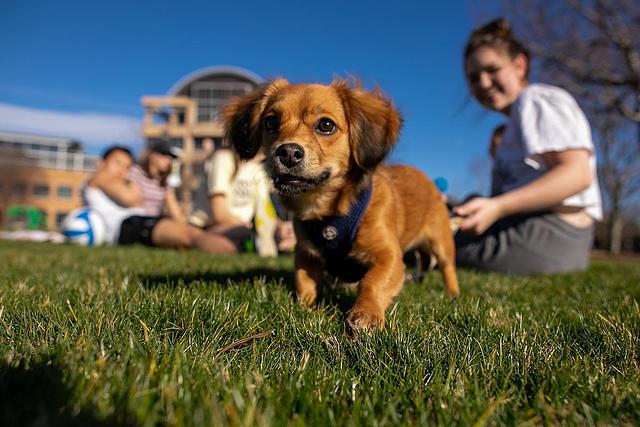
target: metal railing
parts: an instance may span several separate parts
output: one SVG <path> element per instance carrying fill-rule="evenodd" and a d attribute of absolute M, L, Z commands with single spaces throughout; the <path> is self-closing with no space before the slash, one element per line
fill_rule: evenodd
<path fill-rule="evenodd" d="M 10 149 L 0 148 L 0 164 L 14 166 L 26 166 L 48 168 L 62 170 L 87 171 L 86 172 L 94 171 L 99 157 L 84 153 L 57 151 L 59 152 L 51 152 L 38 150 L 24 149 Z"/>

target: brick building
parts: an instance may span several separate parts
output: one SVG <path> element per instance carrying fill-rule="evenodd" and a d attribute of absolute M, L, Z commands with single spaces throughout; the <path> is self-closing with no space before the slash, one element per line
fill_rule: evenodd
<path fill-rule="evenodd" d="M 54 231 L 66 214 L 72 210 L 82 205 L 80 190 L 84 181 L 90 173 L 94 171 L 98 157 L 86 154 L 79 142 L 69 139 L 0 132 L 0 228 L 42 228 Z M 39 213 L 42 220 L 37 224 L 29 223 L 25 217 L 26 213 Z"/>

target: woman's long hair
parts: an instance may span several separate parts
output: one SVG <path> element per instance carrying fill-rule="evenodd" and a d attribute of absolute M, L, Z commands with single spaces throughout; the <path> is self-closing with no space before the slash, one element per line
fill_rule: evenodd
<path fill-rule="evenodd" d="M 143 151 L 138 162 L 138 164 L 145 172 L 150 177 L 150 157 L 153 152 L 147 149 Z M 160 185 L 163 187 L 167 186 L 167 179 L 171 172 L 171 168 L 168 172 L 164 173 L 159 176 Z"/>

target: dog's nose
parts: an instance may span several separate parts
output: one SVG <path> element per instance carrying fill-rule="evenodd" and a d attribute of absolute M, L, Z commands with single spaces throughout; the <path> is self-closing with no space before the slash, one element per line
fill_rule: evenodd
<path fill-rule="evenodd" d="M 303 148 L 299 145 L 294 143 L 288 143 L 280 146 L 276 149 L 275 154 L 283 165 L 289 168 L 293 167 L 300 163 L 304 157 L 304 152 Z"/>

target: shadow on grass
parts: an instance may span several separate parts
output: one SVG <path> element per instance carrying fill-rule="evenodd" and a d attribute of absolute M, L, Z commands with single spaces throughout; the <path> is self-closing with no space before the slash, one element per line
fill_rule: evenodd
<path fill-rule="evenodd" d="M 133 426 L 133 423 L 114 417 L 103 419 L 97 417 L 89 411 L 83 409 L 78 413 L 74 413 L 74 405 L 71 392 L 62 382 L 62 372 L 53 365 L 38 364 L 30 367 L 20 367 L 0 366 L 0 425 L 5 426 L 105 426 Z"/>
<path fill-rule="evenodd" d="M 355 302 L 357 295 L 357 285 L 352 284 L 345 287 L 335 283 L 333 279 L 327 276 L 324 281 L 322 286 L 318 290 L 318 297 L 316 303 L 317 307 L 324 307 L 331 306 L 336 308 L 340 312 L 344 314 L 352 307 Z"/>
<path fill-rule="evenodd" d="M 171 289 L 181 287 L 186 287 L 203 283 L 221 288 L 226 288 L 240 284 L 252 284 L 256 279 L 268 283 L 272 282 L 283 286 L 295 297 L 295 286 L 294 271 L 290 269 L 254 268 L 243 271 L 211 271 L 149 275 L 141 275 L 137 278 L 146 288 L 151 289 L 166 287 Z M 357 287 L 344 288 L 339 285 L 329 275 L 325 275 L 323 283 L 319 286 L 317 304 L 319 306 L 335 306 L 339 311 L 346 313 L 353 305 L 357 296 Z M 414 274 L 423 274 L 415 267 L 415 258 L 406 257 L 408 278 L 408 282 L 416 282 Z"/>
<path fill-rule="evenodd" d="M 187 287 L 205 282 L 209 285 L 224 288 L 241 284 L 251 283 L 255 280 L 260 280 L 266 283 L 272 282 L 284 286 L 295 297 L 295 290 L 294 271 L 287 269 L 255 268 L 244 271 L 214 272 L 209 271 L 197 273 L 179 274 L 143 275 L 138 277 L 141 283 L 149 289 L 164 287 L 172 288 Z M 343 313 L 349 310 L 355 301 L 356 297 L 356 289 L 345 289 L 335 286 L 332 279 L 327 276 L 319 289 L 317 306 L 334 306 Z"/>
<path fill-rule="evenodd" d="M 255 268 L 244 271 L 218 271 L 216 272 L 208 271 L 196 273 L 191 272 L 184 274 L 174 273 L 170 274 L 148 275 L 143 275 L 138 277 L 145 287 L 151 289 L 159 287 L 166 287 L 173 288 L 185 286 L 188 287 L 196 283 L 204 282 L 213 286 L 224 288 L 247 282 L 251 283 L 255 280 L 261 280 L 267 283 L 273 282 L 280 283 L 292 292 L 294 289 L 294 274 L 292 270 L 286 269 Z"/>

